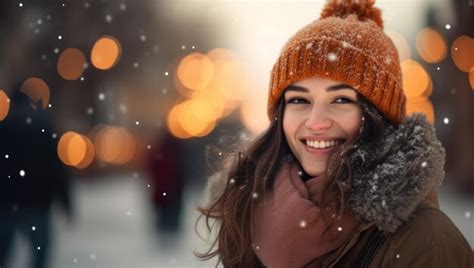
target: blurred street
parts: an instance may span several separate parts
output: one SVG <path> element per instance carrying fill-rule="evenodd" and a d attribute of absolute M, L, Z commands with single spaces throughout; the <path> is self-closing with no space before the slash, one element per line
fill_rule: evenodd
<path fill-rule="evenodd" d="M 150 204 L 147 200 L 149 193 L 146 181 L 139 177 L 123 176 L 102 178 L 96 182 L 76 181 L 74 189 L 78 205 L 78 221 L 72 226 L 68 227 L 58 214 L 55 218 L 56 234 L 51 267 L 57 268 L 80 267 L 95 267 L 99 268 L 122 267 L 214 267 L 215 261 L 204 263 L 197 260 L 192 253 L 193 250 L 203 249 L 205 243 L 197 237 L 194 231 L 194 225 L 197 214 L 194 204 L 202 198 L 202 189 L 186 189 L 183 228 L 181 234 L 170 239 L 163 235 L 155 235 L 152 225 Z M 440 195 L 441 208 L 454 222 L 468 240 L 471 246 L 474 247 L 474 221 L 472 207 L 474 197 L 464 197 L 458 194 L 453 194 L 449 186 L 443 186 Z M 25 241 L 21 238 L 15 241 L 15 253 L 16 257 L 11 267 L 16 268 L 26 267 L 27 253 Z"/>

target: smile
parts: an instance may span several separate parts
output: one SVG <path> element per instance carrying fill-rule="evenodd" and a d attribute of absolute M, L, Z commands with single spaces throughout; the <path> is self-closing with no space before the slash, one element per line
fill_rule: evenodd
<path fill-rule="evenodd" d="M 340 139 L 336 139 L 338 140 L 327 140 L 323 141 L 313 140 L 302 140 L 303 143 L 310 148 L 323 149 L 334 147 L 344 142 L 344 140 Z"/>

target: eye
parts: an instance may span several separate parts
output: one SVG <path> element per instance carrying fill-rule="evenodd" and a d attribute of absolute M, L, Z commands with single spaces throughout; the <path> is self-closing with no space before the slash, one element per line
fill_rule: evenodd
<path fill-rule="evenodd" d="M 336 98 L 334 102 L 337 103 L 354 103 L 354 101 L 346 97 L 339 97 L 337 98 Z"/>
<path fill-rule="evenodd" d="M 297 97 L 293 97 L 295 98 L 291 98 L 285 102 L 288 104 L 297 104 L 308 103 L 308 101 L 306 99 Z"/>

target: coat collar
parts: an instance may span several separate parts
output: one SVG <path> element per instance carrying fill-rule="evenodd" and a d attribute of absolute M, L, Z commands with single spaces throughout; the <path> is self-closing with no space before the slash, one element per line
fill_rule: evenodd
<path fill-rule="evenodd" d="M 364 222 L 373 223 L 382 231 L 395 232 L 400 225 L 410 217 L 419 203 L 423 200 L 440 185 L 444 177 L 445 151 L 441 143 L 437 138 L 434 127 L 426 121 L 426 117 L 420 113 L 405 118 L 399 126 L 386 126 L 383 137 L 380 141 L 373 143 L 357 144 L 358 148 L 350 158 L 354 168 L 350 184 L 348 208 Z"/>

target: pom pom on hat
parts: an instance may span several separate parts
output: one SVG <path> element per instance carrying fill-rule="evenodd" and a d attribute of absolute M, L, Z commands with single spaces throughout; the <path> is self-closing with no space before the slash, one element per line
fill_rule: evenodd
<path fill-rule="evenodd" d="M 368 19 L 374 21 L 377 25 L 383 29 L 383 21 L 381 17 L 381 10 L 375 7 L 374 6 L 375 0 L 328 0 L 328 1 L 321 13 L 321 19 L 333 16 L 336 17 L 345 18 L 348 16 L 353 14 L 357 16 L 360 21 L 364 21 Z"/>

